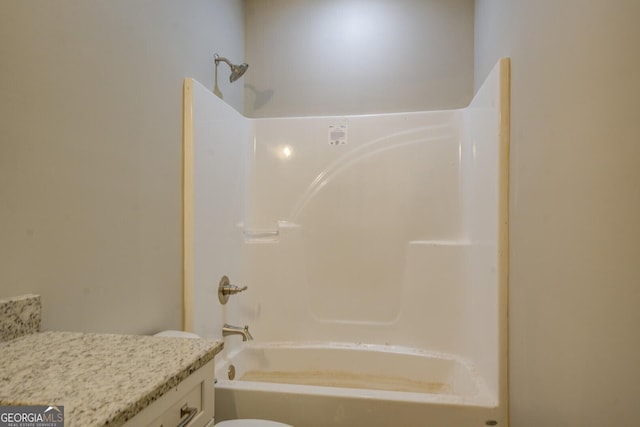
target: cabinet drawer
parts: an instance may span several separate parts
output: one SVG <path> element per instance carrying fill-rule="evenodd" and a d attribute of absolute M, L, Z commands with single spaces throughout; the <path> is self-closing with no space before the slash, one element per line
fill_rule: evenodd
<path fill-rule="evenodd" d="M 196 418 L 202 411 L 202 389 L 205 384 L 201 383 L 194 387 L 184 396 L 177 399 L 177 401 L 160 416 L 149 425 L 149 427 L 175 427 L 179 425 L 183 419 L 189 420 L 188 424 L 183 424 L 190 427 L 195 425 Z"/>
<path fill-rule="evenodd" d="M 126 423 L 124 427 L 175 427 L 179 425 L 182 419 L 186 419 L 193 410 L 195 414 L 184 427 L 203 427 L 214 417 L 213 410 L 214 403 L 213 388 L 214 369 L 213 360 L 192 374 L 175 387 L 170 390 Z"/>

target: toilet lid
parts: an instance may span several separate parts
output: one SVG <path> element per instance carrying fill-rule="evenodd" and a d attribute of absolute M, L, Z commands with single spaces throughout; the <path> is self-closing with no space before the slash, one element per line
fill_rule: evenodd
<path fill-rule="evenodd" d="M 171 330 L 165 330 L 155 334 L 154 336 L 163 337 L 169 337 L 190 338 L 199 338 L 201 337 L 196 334 L 192 333 L 183 331 Z"/>
<path fill-rule="evenodd" d="M 223 421 L 214 425 L 214 427 L 292 427 L 290 425 L 268 420 L 250 419 L 240 419 L 238 420 L 233 420 Z"/>

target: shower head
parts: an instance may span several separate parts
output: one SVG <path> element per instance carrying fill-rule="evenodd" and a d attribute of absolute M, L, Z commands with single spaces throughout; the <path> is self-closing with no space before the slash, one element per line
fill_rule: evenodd
<path fill-rule="evenodd" d="M 233 82 L 240 78 L 247 70 L 249 66 L 245 63 L 243 63 L 239 65 L 231 65 L 231 69 L 232 71 L 230 77 L 230 82 Z"/>
<path fill-rule="evenodd" d="M 247 70 L 249 66 L 248 64 L 244 63 L 237 65 L 232 64 L 227 58 L 221 57 L 217 53 L 214 55 L 216 67 L 220 61 L 224 62 L 230 66 L 231 70 L 231 74 L 229 80 L 232 83 L 239 79 Z"/>

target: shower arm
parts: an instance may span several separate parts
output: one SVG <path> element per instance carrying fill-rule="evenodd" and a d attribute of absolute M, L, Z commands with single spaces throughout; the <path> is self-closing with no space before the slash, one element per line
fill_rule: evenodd
<path fill-rule="evenodd" d="M 224 57 L 220 57 L 217 53 L 215 54 L 214 55 L 214 59 L 216 66 L 221 61 L 225 62 L 227 64 L 231 67 L 234 65 L 226 58 Z"/>

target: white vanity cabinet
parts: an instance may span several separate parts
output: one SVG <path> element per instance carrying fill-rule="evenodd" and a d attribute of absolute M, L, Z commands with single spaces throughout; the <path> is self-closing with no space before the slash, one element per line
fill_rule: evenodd
<path fill-rule="evenodd" d="M 212 360 L 194 372 L 177 385 L 148 406 L 124 424 L 124 427 L 204 427 L 214 418 L 214 360 Z"/>

